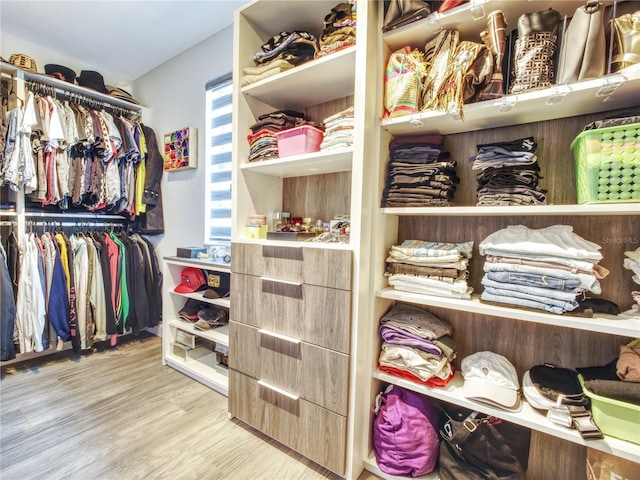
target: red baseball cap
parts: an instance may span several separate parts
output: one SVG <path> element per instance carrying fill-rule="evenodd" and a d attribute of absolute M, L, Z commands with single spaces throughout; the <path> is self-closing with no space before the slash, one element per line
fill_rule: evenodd
<path fill-rule="evenodd" d="M 181 283 L 173 290 L 178 293 L 191 293 L 200 289 L 201 287 L 206 286 L 206 279 L 204 273 L 200 269 L 193 267 L 185 267 L 181 274 Z"/>

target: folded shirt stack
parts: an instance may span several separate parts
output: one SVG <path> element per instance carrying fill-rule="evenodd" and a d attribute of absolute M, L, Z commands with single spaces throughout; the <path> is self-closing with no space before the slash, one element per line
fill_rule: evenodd
<path fill-rule="evenodd" d="M 379 332 L 383 341 L 379 358 L 379 369 L 393 375 L 413 381 L 423 383 L 431 387 L 444 387 L 452 380 L 455 368 L 450 364 L 456 355 L 456 342 L 451 338 L 452 328 L 448 323 L 420 308 L 405 304 L 397 304 L 383 316 L 380 322 Z"/>
<path fill-rule="evenodd" d="M 469 259 L 472 255 L 473 242 L 455 243 L 444 243 L 415 240 L 405 240 L 402 244 L 391 247 L 387 260 L 387 270 L 385 274 L 388 278 L 388 284 L 395 289 L 415 293 L 466 299 L 470 299 L 473 289 L 467 284 Z"/>
<path fill-rule="evenodd" d="M 382 200 L 382 207 L 407 207 L 448 206 L 452 205 L 455 190 L 459 180 L 456 174 L 456 162 L 449 159 L 449 152 L 442 152 L 443 144 L 443 136 L 435 134 L 428 135 L 396 137 L 389 143 L 390 155 L 387 177 Z"/>
<path fill-rule="evenodd" d="M 482 281 L 484 289 L 481 295 L 481 300 L 560 314 L 572 311 L 578 307 L 577 297 L 587 290 L 599 295 L 601 291 L 599 280 L 607 276 L 609 271 L 597 263 L 602 259 L 599 245 L 584 239 L 574 233 L 571 226 L 557 225 L 535 230 L 522 225 L 514 225 L 490 234 L 479 245 L 480 254 L 486 256 Z"/>
<path fill-rule="evenodd" d="M 355 3 L 345 2 L 338 4 L 332 8 L 330 13 L 325 16 L 323 30 L 319 40 L 320 50 L 316 53 L 316 57 L 321 57 L 331 54 L 356 44 L 356 7 Z"/>
<path fill-rule="evenodd" d="M 325 150 L 350 147 L 353 145 L 354 113 L 354 107 L 352 106 L 344 110 L 328 117 L 323 122 L 325 131 L 323 140 L 320 145 L 320 150 Z"/>
<path fill-rule="evenodd" d="M 537 146 L 532 136 L 512 141 L 481 145 L 477 145 L 477 155 L 471 158 L 477 182 L 477 206 L 534 205 L 546 204 L 546 196 L 544 192 L 538 185 L 540 177 L 540 168 L 538 164 L 536 154 Z"/>
<path fill-rule="evenodd" d="M 251 133 L 246 137 L 250 146 L 249 161 L 258 161 L 278 157 L 277 140 L 275 134 L 281 131 L 307 124 L 313 123 L 306 121 L 304 113 L 291 110 L 281 110 L 259 116 L 258 121 L 250 127 Z"/>

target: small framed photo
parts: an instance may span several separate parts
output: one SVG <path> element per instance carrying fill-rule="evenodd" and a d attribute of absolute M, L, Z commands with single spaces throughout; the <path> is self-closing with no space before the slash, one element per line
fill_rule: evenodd
<path fill-rule="evenodd" d="M 164 153 L 164 171 L 174 171 L 197 168 L 197 129 L 194 127 L 184 127 L 164 135 Z"/>

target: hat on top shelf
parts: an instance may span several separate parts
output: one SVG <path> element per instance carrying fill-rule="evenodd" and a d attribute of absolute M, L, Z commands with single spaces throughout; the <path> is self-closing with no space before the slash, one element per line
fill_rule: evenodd
<path fill-rule="evenodd" d="M 22 69 L 32 73 L 38 73 L 37 66 L 35 60 L 31 57 L 24 54 L 12 54 L 9 59 L 9 63 Z"/>
<path fill-rule="evenodd" d="M 516 369 L 504 356 L 488 351 L 480 351 L 466 357 L 462 360 L 461 369 L 464 380 L 462 394 L 467 398 L 490 404 L 500 408 L 512 410 L 519 406 L 519 381 Z"/>
<path fill-rule="evenodd" d="M 124 90 L 120 88 L 110 85 L 106 85 L 106 89 L 108 90 L 110 96 L 133 103 L 139 105 L 140 103 L 130 94 Z"/>
<path fill-rule="evenodd" d="M 86 70 L 82 70 L 80 76 L 77 77 L 77 83 L 81 86 L 92 89 L 105 94 L 109 94 L 109 92 L 104 84 L 104 80 L 102 76 L 99 72 Z"/>
<path fill-rule="evenodd" d="M 60 80 L 65 81 L 69 83 L 75 83 L 76 73 L 71 69 L 67 67 L 61 65 L 53 64 L 46 64 L 44 67 L 46 75 L 51 76 Z"/>

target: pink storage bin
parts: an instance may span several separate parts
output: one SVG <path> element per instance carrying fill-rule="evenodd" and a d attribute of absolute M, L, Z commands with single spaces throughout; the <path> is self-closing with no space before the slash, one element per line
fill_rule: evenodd
<path fill-rule="evenodd" d="M 279 157 L 283 157 L 319 151 L 324 136 L 324 132 L 310 125 L 305 125 L 289 129 L 275 133 L 279 153 Z"/>

